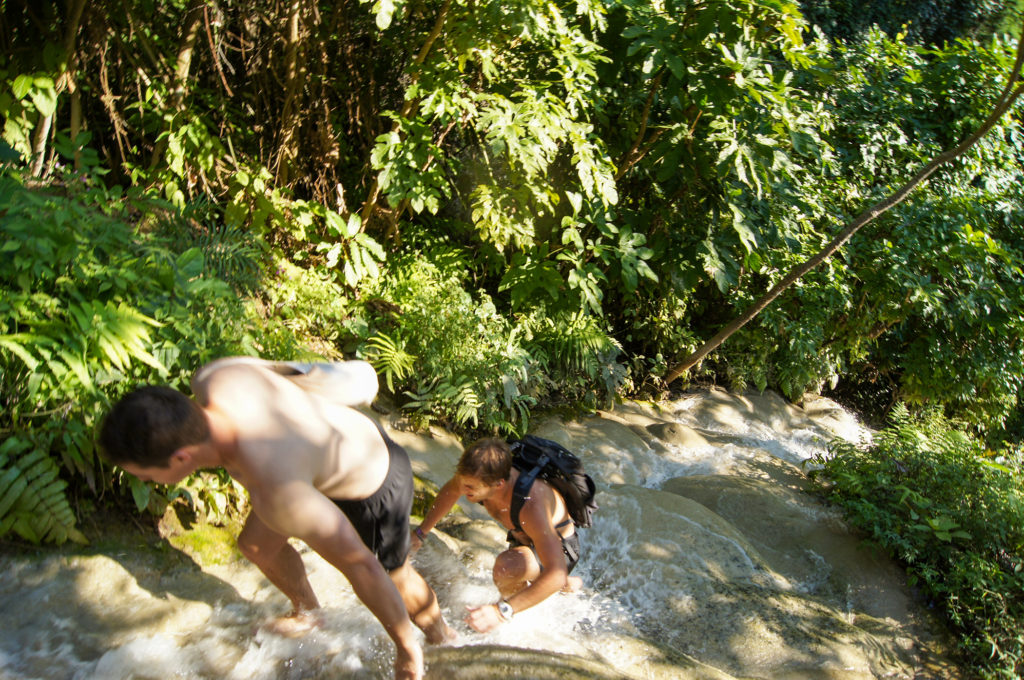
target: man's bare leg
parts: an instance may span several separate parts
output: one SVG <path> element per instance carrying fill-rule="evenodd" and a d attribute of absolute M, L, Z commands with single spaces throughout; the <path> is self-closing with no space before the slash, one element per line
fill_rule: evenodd
<path fill-rule="evenodd" d="M 288 542 L 287 538 L 271 530 L 254 515 L 250 514 L 243 529 L 238 538 L 238 546 L 243 555 L 259 568 L 268 580 L 288 597 L 293 609 L 286 615 L 272 620 L 266 627 L 270 632 L 288 637 L 295 637 L 305 634 L 322 623 L 317 613 L 319 602 L 309 582 L 305 567 L 300 555 Z"/>
<path fill-rule="evenodd" d="M 493 572 L 493 580 L 502 597 L 506 599 L 526 588 L 533 581 L 540 576 L 541 568 L 533 553 L 529 548 L 518 546 L 500 554 L 496 560 Z M 582 586 L 582 580 L 579 576 L 569 575 L 566 583 L 560 592 L 569 593 L 578 591 Z"/>
<path fill-rule="evenodd" d="M 530 549 L 523 546 L 518 546 L 500 553 L 496 559 L 492 574 L 493 580 L 502 597 L 506 599 L 516 594 L 527 587 L 534 580 L 539 577 L 541 570 L 540 565 Z"/>
<path fill-rule="evenodd" d="M 403 565 L 393 570 L 389 574 L 400 594 L 413 623 L 423 631 L 429 644 L 439 644 L 456 639 L 457 633 L 444 620 L 435 593 L 407 559 Z"/>

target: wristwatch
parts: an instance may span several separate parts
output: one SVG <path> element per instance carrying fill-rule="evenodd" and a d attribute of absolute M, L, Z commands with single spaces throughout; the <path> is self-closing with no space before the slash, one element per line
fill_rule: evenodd
<path fill-rule="evenodd" d="M 515 613 L 511 605 L 506 600 L 500 600 L 496 604 L 499 614 L 504 621 L 510 621 Z"/>

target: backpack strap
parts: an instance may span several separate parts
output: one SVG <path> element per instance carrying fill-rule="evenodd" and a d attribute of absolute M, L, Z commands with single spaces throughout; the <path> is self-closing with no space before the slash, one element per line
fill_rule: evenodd
<path fill-rule="evenodd" d="M 523 531 L 519 520 L 519 515 L 522 508 L 536 478 L 544 466 L 549 460 L 547 455 L 542 455 L 538 463 L 529 471 L 521 470 L 514 486 L 512 498 L 510 506 L 510 518 L 516 530 Z"/>

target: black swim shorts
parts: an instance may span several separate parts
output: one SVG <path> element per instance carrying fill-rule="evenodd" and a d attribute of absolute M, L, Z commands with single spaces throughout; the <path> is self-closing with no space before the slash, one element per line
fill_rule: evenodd
<path fill-rule="evenodd" d="M 405 563 L 410 547 L 409 519 L 413 500 L 413 473 L 407 453 L 381 430 L 389 453 L 389 468 L 387 476 L 379 489 L 365 500 L 332 500 L 344 513 L 353 525 L 366 546 L 376 555 L 384 569 L 390 572 Z"/>

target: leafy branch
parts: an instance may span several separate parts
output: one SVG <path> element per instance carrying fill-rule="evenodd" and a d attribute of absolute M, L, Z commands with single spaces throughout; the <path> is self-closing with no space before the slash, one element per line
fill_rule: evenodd
<path fill-rule="evenodd" d="M 434 43 L 440 35 L 451 7 L 451 0 L 447 0 L 439 11 L 434 25 L 412 63 L 415 68 L 423 64 Z M 362 224 L 367 226 L 376 208 L 381 188 L 378 175 L 373 180 L 361 213 Z M 392 135 L 396 135 L 401 127 L 401 121 L 409 116 L 418 99 L 414 98 L 405 100 L 400 113 L 396 118 L 391 131 Z M 414 71 L 411 76 L 413 85 L 418 80 L 419 74 Z"/>
<path fill-rule="evenodd" d="M 1010 76 L 991 113 L 975 132 L 963 140 L 959 145 L 936 156 L 898 190 L 863 212 L 816 254 L 791 270 L 786 276 L 755 302 L 741 315 L 729 323 L 703 345 L 684 359 L 665 376 L 665 383 L 670 384 L 697 364 L 732 335 L 755 317 L 798 280 L 823 262 L 838 250 L 860 229 L 882 214 L 903 202 L 909 194 L 927 179 L 941 166 L 961 156 L 988 133 L 1024 92 L 1024 85 L 1018 85 L 1024 56 L 1024 33 L 1019 37 L 1015 62 Z"/>

